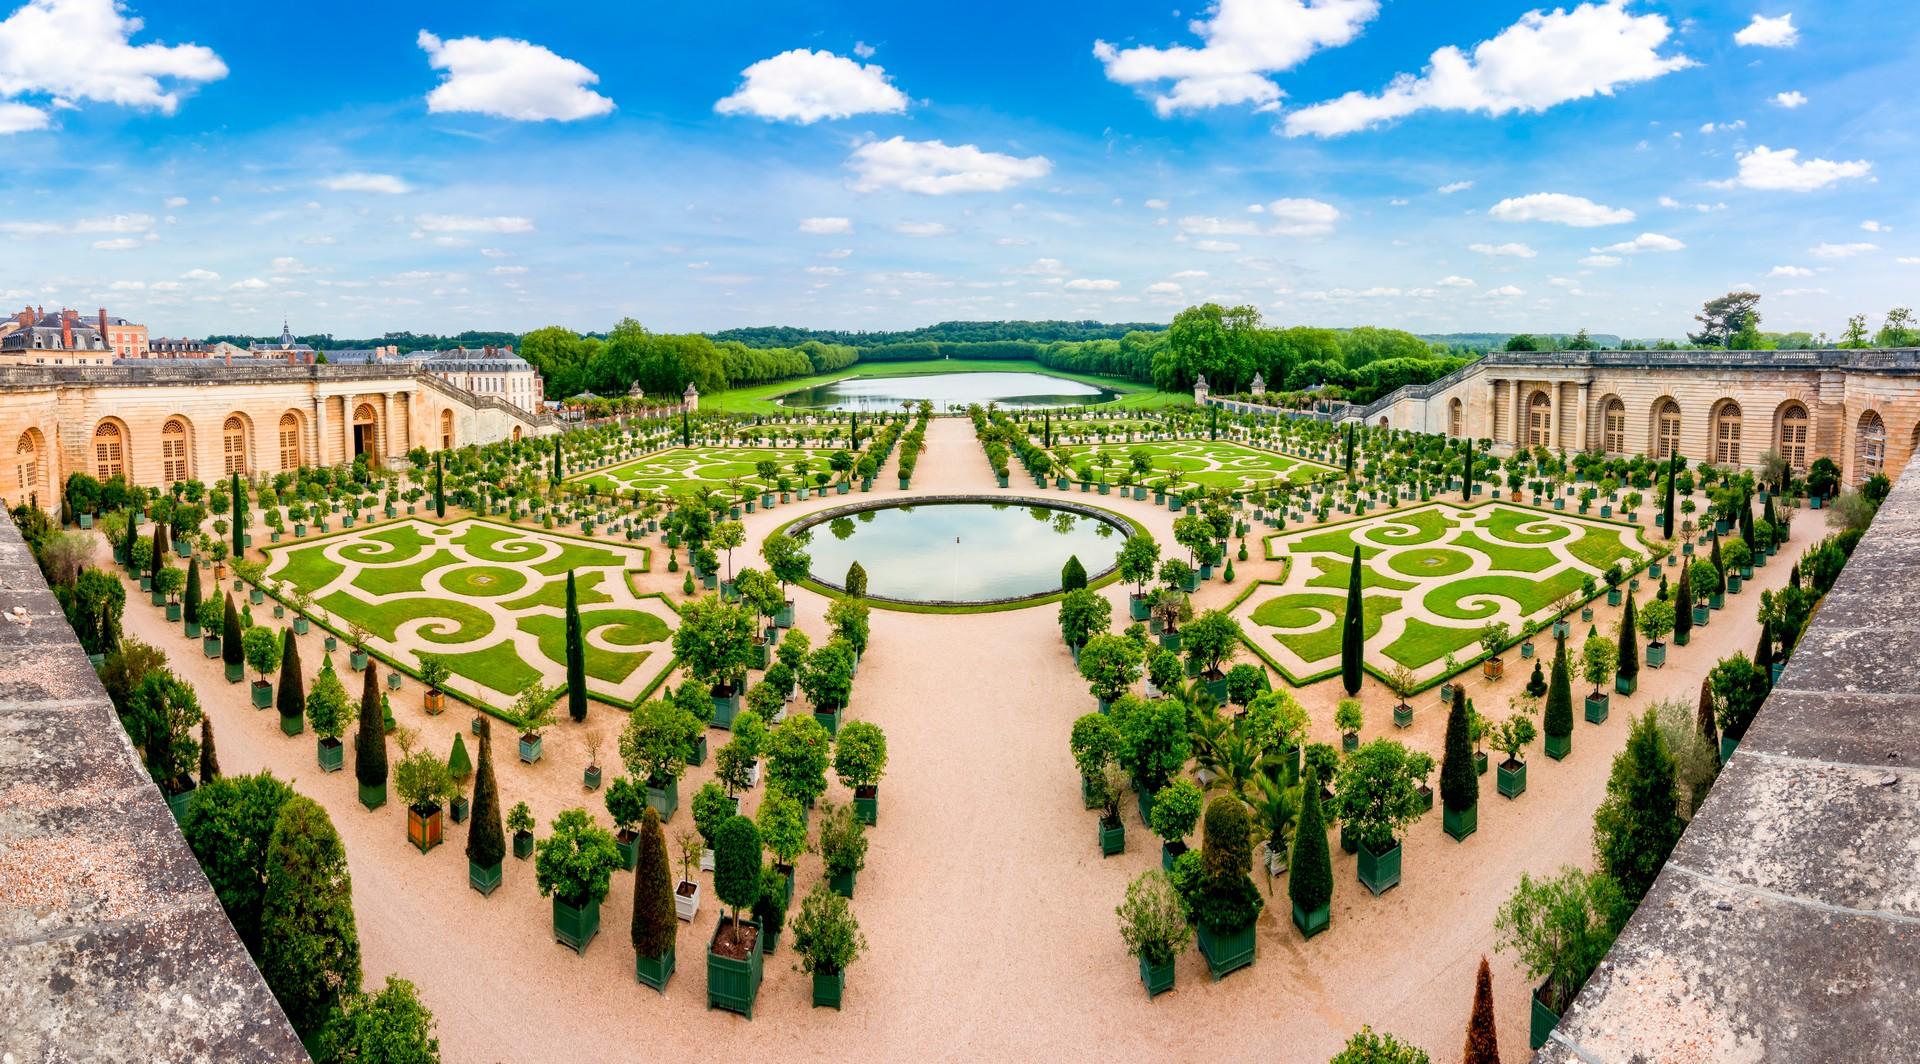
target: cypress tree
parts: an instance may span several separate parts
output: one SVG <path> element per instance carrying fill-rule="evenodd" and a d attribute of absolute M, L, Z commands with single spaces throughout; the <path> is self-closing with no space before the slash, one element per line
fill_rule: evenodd
<path fill-rule="evenodd" d="M 1760 625 L 1760 632 L 1754 658 L 1755 665 L 1761 670 L 1762 676 L 1766 679 L 1768 687 L 1772 687 L 1772 674 L 1771 669 L 1774 659 L 1773 641 L 1769 624 L 1763 620 Z"/>
<path fill-rule="evenodd" d="M 1044 434 L 1043 439 L 1045 448 L 1051 450 L 1051 419 L 1050 410 L 1044 414 Z"/>
<path fill-rule="evenodd" d="M 1696 714 L 1696 729 L 1709 745 L 1718 767 L 1720 742 L 1710 675 L 1702 680 Z"/>
<path fill-rule="evenodd" d="M 658 813 L 652 806 L 648 806 L 643 817 L 638 845 L 631 940 L 637 956 L 651 958 L 660 958 L 674 947 L 678 922 L 676 914 L 666 841 Z"/>
<path fill-rule="evenodd" d="M 1465 441 L 1466 447 L 1463 468 L 1463 502 L 1471 502 L 1472 492 L 1474 458 L 1473 453 L 1473 439 L 1469 437 Z"/>
<path fill-rule="evenodd" d="M 218 778 L 221 774 L 215 749 L 214 737 L 210 718 L 203 716 L 201 722 L 199 769 L 199 781 L 204 784 Z"/>
<path fill-rule="evenodd" d="M 1477 807 L 1478 783 L 1473 763 L 1467 712 L 1469 699 L 1457 696 L 1452 700 L 1446 727 L 1441 774 L 1441 796 L 1446 809 L 1458 813 Z"/>
<path fill-rule="evenodd" d="M 1800 589 L 1801 585 L 1801 580 L 1799 567 L 1797 561 L 1790 566 L 1789 577 L 1789 586 L 1796 590 Z"/>
<path fill-rule="evenodd" d="M 1663 525 L 1663 531 L 1666 538 L 1670 540 L 1675 534 L 1676 481 L 1678 458 L 1677 453 L 1669 458 L 1668 464 Z"/>
<path fill-rule="evenodd" d="M 1688 641 L 1693 623 L 1692 611 L 1693 603 L 1689 566 L 1682 564 L 1675 600 L 1675 641 L 1683 646 Z"/>
<path fill-rule="evenodd" d="M 1679 816 L 1674 762 L 1651 712 L 1635 718 L 1626 747 L 1614 759 L 1605 797 L 1595 814 L 1593 844 L 1600 869 L 1615 879 L 1628 902 L 1636 905 L 1650 887 L 1685 826 Z"/>
<path fill-rule="evenodd" d="M 570 569 L 567 575 L 565 617 L 565 645 L 569 716 L 576 722 L 585 721 L 588 709 L 585 683 L 584 650 L 574 574 Z"/>
<path fill-rule="evenodd" d="M 1353 425 L 1350 421 L 1346 426 L 1344 468 L 1347 479 L 1351 481 L 1353 476 L 1354 454 L 1354 430 Z"/>
<path fill-rule="evenodd" d="M 241 489 L 239 473 L 231 474 L 230 486 L 232 513 L 232 532 L 231 555 L 234 559 L 244 559 L 245 547 L 245 529 L 247 522 L 247 501 Z"/>
<path fill-rule="evenodd" d="M 358 726 L 355 737 L 356 778 L 363 787 L 385 787 L 388 777 L 388 764 L 383 717 L 376 676 L 378 666 L 370 659 L 363 673 L 363 690 Z"/>
<path fill-rule="evenodd" d="M 233 601 L 230 597 L 226 602 L 223 620 L 223 634 L 222 657 L 225 664 L 231 666 L 240 664 L 244 661 L 242 647 L 242 627 Z"/>
<path fill-rule="evenodd" d="M 1750 552 L 1758 553 L 1754 520 L 1750 497 L 1743 497 L 1739 514 L 1738 527 L 1743 540 Z"/>
<path fill-rule="evenodd" d="M 189 625 L 198 625 L 200 618 L 200 608 L 202 597 L 201 581 L 196 558 L 190 560 L 184 594 L 182 614 L 184 622 Z"/>
<path fill-rule="evenodd" d="M 1635 679 L 1639 670 L 1640 660 L 1638 641 L 1636 607 L 1633 595 L 1629 592 L 1626 597 L 1626 602 L 1621 621 L 1616 669 L 1616 675 L 1631 681 Z"/>
<path fill-rule="evenodd" d="M 350 874 L 343 844 L 325 811 L 309 798 L 295 794 L 283 803 L 267 849 L 261 928 L 260 969 L 298 1035 L 309 1038 L 343 1002 L 358 992 L 362 975 L 359 944 L 353 915 Z"/>
<path fill-rule="evenodd" d="M 1088 575 L 1083 565 L 1076 555 L 1071 555 L 1063 567 L 1061 579 L 1063 591 L 1070 591 L 1087 587 Z"/>
<path fill-rule="evenodd" d="M 1499 1064 L 1499 1058 L 1489 964 L 1483 955 L 1478 968 L 1474 998 L 1464 1044 L 1462 1064 Z"/>
<path fill-rule="evenodd" d="M 1342 679 L 1344 688 L 1349 697 L 1357 695 L 1363 682 L 1363 664 L 1364 624 L 1362 589 L 1362 563 L 1360 550 L 1356 545 L 1352 557 L 1346 612 L 1343 618 L 1342 647 Z"/>
<path fill-rule="evenodd" d="M 556 435 L 554 439 L 553 458 L 552 456 L 553 479 L 557 485 L 563 478 L 564 473 L 561 436 Z"/>
<path fill-rule="evenodd" d="M 444 451 L 435 454 L 434 501 L 436 516 L 443 519 L 446 514 L 444 487 Z"/>
<path fill-rule="evenodd" d="M 1779 533 L 1779 524 L 1772 495 L 1770 493 L 1764 501 L 1762 517 L 1770 526 L 1776 529 L 1776 537 Z"/>
<path fill-rule="evenodd" d="M 504 831 L 491 752 L 491 720 L 483 716 L 481 720 L 480 751 L 466 852 L 471 863 L 488 869 L 498 866 L 504 858 L 505 850 Z"/>
<path fill-rule="evenodd" d="M 1552 668 L 1543 722 L 1544 735 L 1550 739 L 1570 739 L 1573 728 L 1572 703 L 1570 688 L 1570 676 L 1566 655 L 1565 640 L 1557 641 L 1555 658 Z"/>
<path fill-rule="evenodd" d="M 304 718 L 306 702 L 303 671 L 298 649 L 298 640 L 289 632 L 282 641 L 283 647 L 280 669 L 281 682 L 276 696 L 278 712 L 284 720 L 298 721 Z"/>
<path fill-rule="evenodd" d="M 155 579 L 160 569 L 164 564 L 167 548 L 167 541 L 164 524 L 156 520 L 154 524 L 152 535 L 152 549 L 148 576 Z"/>
<path fill-rule="evenodd" d="M 1310 763 L 1303 779 L 1301 806 L 1291 858 L 1288 891 L 1293 906 L 1303 914 L 1311 913 L 1330 903 L 1333 889 L 1331 863 L 1324 820 L 1319 797 L 1321 788 L 1316 769 Z"/>
<path fill-rule="evenodd" d="M 1711 541 L 1710 561 L 1718 574 L 1717 587 L 1704 589 L 1708 594 L 1717 593 L 1724 594 L 1726 587 L 1726 576 L 1722 559 L 1719 536 L 1715 534 Z"/>

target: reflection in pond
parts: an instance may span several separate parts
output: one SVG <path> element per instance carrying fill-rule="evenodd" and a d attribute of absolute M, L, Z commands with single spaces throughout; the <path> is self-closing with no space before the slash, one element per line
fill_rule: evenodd
<path fill-rule="evenodd" d="M 1036 372 L 957 372 L 897 377 L 854 377 L 792 392 L 778 398 L 782 405 L 800 409 L 873 411 L 901 409 L 904 404 L 927 400 L 938 410 L 946 410 L 949 406 L 996 403 L 1002 408 L 1028 408 L 1100 404 L 1114 400 L 1118 393 L 1098 386 Z"/>
<path fill-rule="evenodd" d="M 1003 504 L 955 503 L 873 509 L 827 523 L 834 536 L 814 543 L 811 566 L 816 579 L 838 584 L 850 565 L 857 560 L 869 574 L 868 591 L 875 596 L 916 601 L 979 601 L 1043 594 L 1059 590 L 1061 570 L 1069 556 L 1077 556 L 1088 572 L 1098 574 L 1111 566 L 1124 539 L 1111 524 L 1097 518 L 1041 506 L 1011 508 Z"/>

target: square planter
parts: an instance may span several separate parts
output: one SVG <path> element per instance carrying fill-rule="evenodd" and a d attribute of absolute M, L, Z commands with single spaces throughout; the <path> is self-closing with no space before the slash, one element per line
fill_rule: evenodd
<path fill-rule="evenodd" d="M 675 899 L 676 916 L 680 920 L 690 922 L 697 917 L 703 890 L 698 882 L 681 881 L 676 884 Z"/>
<path fill-rule="evenodd" d="M 407 819 L 408 841 L 424 854 L 443 842 L 443 814 L 439 805 L 409 806 Z"/>
<path fill-rule="evenodd" d="M 1571 734 L 1561 736 L 1547 735 L 1544 740 L 1544 748 L 1548 757 L 1556 761 L 1563 759 L 1570 753 L 1571 745 Z"/>
<path fill-rule="evenodd" d="M 1545 1005 L 1540 996 L 1545 984 L 1530 996 L 1531 1004 L 1529 1047 L 1536 1051 L 1547 1043 L 1552 1031 L 1559 1021 L 1560 1016 Z"/>
<path fill-rule="evenodd" d="M 1524 761 L 1508 760 L 1502 762 L 1497 768 L 1497 790 L 1504 798 L 1513 799 L 1524 793 L 1526 786 L 1526 765 Z"/>
<path fill-rule="evenodd" d="M 1590 694 L 1584 698 L 1584 715 L 1587 722 L 1598 725 L 1604 723 L 1608 716 L 1610 698 L 1604 691 L 1596 695 Z"/>
<path fill-rule="evenodd" d="M 1393 710 L 1393 720 L 1395 727 L 1404 728 L 1411 726 L 1414 719 L 1414 712 L 1412 707 L 1404 703 L 1398 703 Z"/>
<path fill-rule="evenodd" d="M 857 819 L 869 826 L 877 825 L 877 786 L 856 787 L 853 803 L 854 811 Z"/>
<path fill-rule="evenodd" d="M 1645 648 L 1645 663 L 1652 668 L 1663 668 L 1666 658 L 1667 645 L 1663 642 L 1650 642 Z"/>
<path fill-rule="evenodd" d="M 1176 975 L 1176 962 L 1171 958 L 1161 965 L 1150 965 L 1145 958 L 1140 958 L 1139 963 L 1141 981 L 1145 987 L 1150 1000 L 1159 994 L 1174 988 Z"/>
<path fill-rule="evenodd" d="M 616 835 L 616 844 L 620 858 L 620 867 L 626 871 L 633 871 L 637 854 L 638 834 L 632 831 L 623 829 Z"/>
<path fill-rule="evenodd" d="M 241 682 L 244 677 L 244 664 L 235 662 L 226 662 L 224 666 L 224 674 L 228 683 L 233 684 Z"/>
<path fill-rule="evenodd" d="M 538 762 L 542 755 L 542 736 L 521 735 L 519 739 L 518 750 L 520 760 L 525 763 L 532 764 Z"/>
<path fill-rule="evenodd" d="M 647 957 L 636 953 L 635 960 L 635 977 L 637 982 L 663 993 L 675 969 L 675 953 L 674 944 L 670 942 L 662 955 L 657 957 Z"/>
<path fill-rule="evenodd" d="M 387 796 L 385 782 L 372 785 L 362 783 L 358 785 L 358 797 L 361 804 L 369 811 L 376 810 L 385 804 Z"/>
<path fill-rule="evenodd" d="M 1476 750 L 1473 755 L 1476 776 L 1483 776 L 1487 773 L 1489 765 L 1489 758 L 1485 751 Z"/>
<path fill-rule="evenodd" d="M 1125 849 L 1125 834 L 1124 821 L 1117 818 L 1109 824 L 1104 818 L 1098 822 L 1098 835 L 1102 856 L 1107 857 L 1122 853 Z"/>
<path fill-rule="evenodd" d="M 816 710 L 813 715 L 815 721 L 819 724 L 828 732 L 829 736 L 837 737 L 837 733 L 841 723 L 843 709 L 836 708 L 830 712 L 823 712 Z"/>
<path fill-rule="evenodd" d="M 531 832 L 515 832 L 512 841 L 512 847 L 515 859 L 524 860 L 533 855 L 535 839 Z"/>
<path fill-rule="evenodd" d="M 1359 846 L 1357 868 L 1359 879 L 1376 897 L 1400 883 L 1403 847 L 1396 841 L 1392 846 L 1377 854 L 1365 845 Z"/>
<path fill-rule="evenodd" d="M 763 944 L 758 924 L 752 921 L 741 921 L 742 926 L 753 928 L 754 943 L 746 958 L 737 959 L 715 952 L 714 945 L 732 921 L 722 919 L 710 941 L 708 956 L 708 1008 L 720 1008 L 741 1013 L 750 1019 L 762 976 Z"/>
<path fill-rule="evenodd" d="M 569 905 L 556 896 L 552 905 L 552 921 L 555 940 L 581 954 L 597 934 L 600 922 L 600 902 L 589 900 L 578 908 Z"/>
<path fill-rule="evenodd" d="M 1637 689 L 1637 676 L 1627 676 L 1615 674 L 1615 692 L 1622 695 L 1629 696 L 1633 695 Z"/>
<path fill-rule="evenodd" d="M 210 659 L 220 657 L 222 653 L 221 638 L 217 635 L 209 634 L 202 637 L 203 656 Z"/>
<path fill-rule="evenodd" d="M 1462 841 L 1477 831 L 1477 805 L 1457 812 L 1443 806 L 1443 828 L 1448 835 L 1458 841 Z"/>
<path fill-rule="evenodd" d="M 1496 681 L 1502 678 L 1504 674 L 1504 663 L 1499 657 L 1486 658 L 1482 663 L 1483 677 L 1489 681 Z"/>
<path fill-rule="evenodd" d="M 847 898 L 853 898 L 857 883 L 857 871 L 850 871 L 843 874 L 830 872 L 827 878 L 829 887 L 833 892 Z"/>
<path fill-rule="evenodd" d="M 1207 962 L 1210 973 L 1215 981 L 1236 970 L 1253 965 L 1256 955 L 1256 926 L 1251 924 L 1236 933 L 1221 935 L 1215 934 L 1202 925 L 1196 928 L 1196 936 L 1200 950 Z"/>
<path fill-rule="evenodd" d="M 470 887 L 484 896 L 488 896 L 498 888 L 503 878 L 502 862 L 495 862 L 491 867 L 484 867 L 469 860 L 469 881 Z"/>
<path fill-rule="evenodd" d="M 1719 751 L 1721 764 L 1725 765 L 1731 758 L 1739 745 L 1739 740 L 1728 738 L 1723 735 L 1720 740 Z"/>
<path fill-rule="evenodd" d="M 316 754 L 318 766 L 325 772 L 329 773 L 341 771 L 344 763 L 344 743 L 336 738 L 322 738 L 316 742 Z"/>
<path fill-rule="evenodd" d="M 663 823 L 670 821 L 679 804 L 679 781 L 677 777 L 668 780 L 663 787 L 646 786 L 647 804 L 658 812 Z"/>

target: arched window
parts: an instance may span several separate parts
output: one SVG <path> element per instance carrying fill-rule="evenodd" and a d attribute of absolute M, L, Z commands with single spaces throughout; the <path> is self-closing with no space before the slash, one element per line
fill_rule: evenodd
<path fill-rule="evenodd" d="M 1857 464 L 1855 482 L 1860 483 L 1884 471 L 1886 451 L 1886 430 L 1883 420 L 1876 411 L 1867 410 L 1860 419 L 1857 432 Z"/>
<path fill-rule="evenodd" d="M 278 427 L 280 462 L 283 471 L 294 471 L 301 467 L 300 448 L 300 419 L 294 412 L 288 411 L 281 416 Z"/>
<path fill-rule="evenodd" d="M 40 489 L 40 451 L 37 430 L 28 429 L 20 436 L 16 451 L 16 470 L 20 491 L 19 503 L 24 503 Z"/>
<path fill-rule="evenodd" d="M 1781 412 L 1777 448 L 1778 453 L 1794 473 L 1803 474 L 1808 467 L 1807 444 L 1810 419 L 1806 408 L 1802 403 L 1794 402 L 1786 405 Z"/>
<path fill-rule="evenodd" d="M 1713 461 L 1717 464 L 1727 466 L 1738 466 L 1741 460 L 1740 447 L 1742 414 L 1738 404 L 1728 399 L 1716 407 L 1712 420 L 1713 446 Z"/>
<path fill-rule="evenodd" d="M 125 473 L 125 441 L 120 428 L 116 423 L 103 421 L 96 428 L 95 441 L 95 459 L 96 475 L 101 481 Z"/>
<path fill-rule="evenodd" d="M 189 444 L 186 425 L 181 418 L 169 418 L 163 426 L 162 441 L 163 483 L 170 485 L 175 482 L 189 479 Z"/>
<path fill-rule="evenodd" d="M 1529 399 L 1528 422 L 1528 443 L 1529 447 L 1552 446 L 1551 433 L 1551 402 L 1545 391 L 1535 391 Z"/>
<path fill-rule="evenodd" d="M 1463 405 L 1460 399 L 1456 398 L 1449 403 L 1448 434 L 1453 437 L 1458 437 L 1462 435 Z"/>
<path fill-rule="evenodd" d="M 243 419 L 236 414 L 228 417 L 223 424 L 223 439 L 224 471 L 228 474 L 248 474 L 246 427 Z"/>
<path fill-rule="evenodd" d="M 1656 410 L 1655 418 L 1656 426 L 1656 441 L 1655 458 L 1668 459 L 1680 451 L 1681 413 L 1677 402 L 1670 398 L 1662 400 Z"/>
<path fill-rule="evenodd" d="M 1608 453 L 1615 454 L 1625 453 L 1625 407 L 1623 401 L 1616 397 L 1607 401 L 1603 410 L 1603 450 Z"/>
<path fill-rule="evenodd" d="M 440 421 L 442 440 L 441 446 L 443 450 L 451 450 L 454 445 L 454 414 L 449 408 L 442 411 Z"/>

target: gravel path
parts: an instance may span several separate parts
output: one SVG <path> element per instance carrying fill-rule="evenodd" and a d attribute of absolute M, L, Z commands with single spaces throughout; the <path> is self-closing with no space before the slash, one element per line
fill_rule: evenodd
<path fill-rule="evenodd" d="M 1520 874 L 1589 862 L 1590 819 L 1632 712 L 1664 697 L 1692 700 L 1711 662 L 1755 642 L 1758 590 L 1784 584 L 1789 556 L 1782 554 L 1660 670 L 1643 670 L 1640 695 L 1618 698 L 1606 725 L 1577 722 L 1572 756 L 1554 764 L 1533 748 L 1528 793 L 1510 803 L 1484 777 L 1479 832 L 1461 845 L 1443 835 L 1437 811 L 1408 831 L 1403 885 L 1375 899 L 1356 883 L 1353 859 L 1336 848 L 1332 930 L 1305 944 L 1287 920 L 1283 880 L 1259 924 L 1259 963 L 1214 984 L 1196 950 L 1180 958 L 1177 990 L 1149 1003 L 1117 934 L 1114 912 L 1129 879 L 1159 862 L 1155 841 L 1129 812 L 1127 853 L 1102 861 L 1066 744 L 1071 721 L 1094 705 L 1058 637 L 1052 607 L 966 617 L 874 611 L 873 648 L 860 668 L 849 716 L 884 726 L 892 755 L 868 859 L 853 905 L 872 949 L 849 973 L 845 1012 L 810 1009 L 807 977 L 793 970 L 790 930 L 767 966 L 754 1021 L 704 1009 L 704 951 L 717 915 L 708 874 L 700 917 L 678 937 L 678 970 L 663 998 L 634 983 L 627 937 L 633 876 L 617 872 L 598 938 L 582 958 L 551 940 L 548 902 L 537 895 L 531 863 L 508 859 L 505 884 L 489 899 L 465 887 L 464 826 L 448 825 L 447 843 L 424 857 L 408 844 L 398 801 L 370 814 L 357 805 L 351 767 L 329 779 L 315 767 L 313 736 L 282 737 L 273 711 L 251 709 L 244 684 L 234 685 L 143 597 L 128 603 L 127 630 L 167 649 L 214 719 L 222 767 L 232 774 L 269 768 L 327 806 L 348 845 L 368 984 L 394 972 L 415 981 L 435 1015 L 448 1061 L 618 1060 L 636 1043 L 650 1055 L 859 1059 L 1083 1058 L 1093 1037 L 1115 1059 L 1326 1060 L 1362 1022 L 1398 1033 L 1446 1060 L 1458 1055 L 1479 956 L 1491 957 L 1501 1040 L 1509 1059 L 1524 1059 L 1529 989 L 1507 955 L 1492 954 L 1492 916 Z M 504 807 L 525 799 L 544 827 L 560 809 L 582 804 L 606 822 L 601 796 L 581 791 L 587 729 L 607 736 L 602 759 L 611 765 L 621 713 L 597 706 L 585 727 L 565 722 L 548 733 L 543 763 L 496 762 Z M 910 494 L 997 490 L 966 420 L 936 419 Z M 1421 701 L 1413 728 L 1392 732 L 1389 694 L 1368 681 L 1366 739 L 1386 734 L 1439 754 L 1445 714 L 1431 694 Z M 416 683 L 394 695 L 395 715 L 443 753 L 471 714 L 423 715 Z M 1332 741 L 1337 682 L 1301 691 L 1316 740 Z M 1506 682 L 1469 684 L 1482 711 L 1499 710 L 1526 679 L 1513 653 Z M 1169 543 L 1172 516 L 1164 508 L 1088 495 L 1087 501 L 1131 513 Z M 836 496 L 747 516 L 749 543 L 808 508 L 837 504 Z M 823 598 L 797 591 L 799 627 L 823 637 Z M 668 833 L 692 827 L 687 804 L 712 762 L 682 781 L 682 806 Z M 1199 608 L 1222 605 L 1239 591 L 1213 580 L 1197 596 Z M 1803 511 L 1789 552 L 1797 556 L 1822 530 Z M 679 598 L 678 581 L 658 564 L 644 586 Z M 1241 567 L 1241 579 L 1279 576 L 1279 564 L 1254 560 Z M 318 630 L 300 648 L 311 673 L 323 658 Z M 821 874 L 818 857 L 801 860 L 800 890 Z M 1619 611 L 1600 608 L 1596 618 L 1604 630 Z M 1123 587 L 1106 589 L 1124 617 Z"/>

